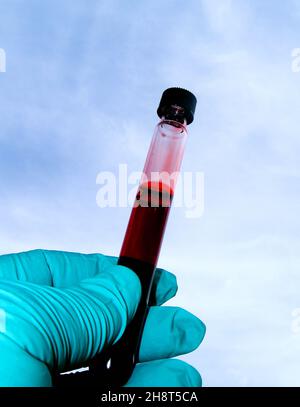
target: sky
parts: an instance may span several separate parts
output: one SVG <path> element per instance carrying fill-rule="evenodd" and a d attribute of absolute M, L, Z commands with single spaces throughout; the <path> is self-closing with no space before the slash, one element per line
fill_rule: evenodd
<path fill-rule="evenodd" d="M 299 47 L 300 3 L 295 0 L 188 0 L 184 3 L 177 1 L 64 0 L 0 0 L 0 46 L 6 53 L 6 72 L 0 74 L 0 254 L 40 248 L 118 255 L 131 208 L 99 208 L 95 199 L 100 186 L 95 183 L 98 172 L 111 171 L 117 175 L 119 163 L 128 164 L 129 171 L 141 171 L 157 119 L 156 110 L 162 91 L 171 86 L 185 87 L 197 95 L 198 103 L 194 122 L 189 128 L 189 135 L 182 170 L 204 173 L 204 212 L 200 218 L 188 219 L 184 208 L 173 208 L 166 233 L 159 264 L 177 275 L 180 291 L 170 304 L 184 307 L 199 316 L 207 325 L 207 335 L 200 348 L 184 358 L 201 372 L 204 386 L 300 386 L 300 332 L 295 327 L 297 310 L 300 306 L 300 200 L 299 124 L 300 110 L 300 74 L 292 70 L 292 50 Z"/>

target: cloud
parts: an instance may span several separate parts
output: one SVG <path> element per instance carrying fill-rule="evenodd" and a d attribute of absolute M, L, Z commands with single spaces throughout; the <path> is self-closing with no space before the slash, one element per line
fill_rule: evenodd
<path fill-rule="evenodd" d="M 256 1 L 190 1 L 186 7 L 178 9 L 171 0 L 166 2 L 137 3 L 133 6 L 120 1 L 79 3 L 51 1 L 40 4 L 36 1 L 1 3 L 0 46 L 6 49 L 8 61 L 7 72 L 0 76 L 1 121 L 0 126 L 0 244 L 2 253 L 39 247 L 118 254 L 131 208 L 99 209 L 96 205 L 96 174 L 103 169 L 117 171 L 119 163 L 129 162 L 132 170 L 140 171 L 157 118 L 155 113 L 161 91 L 170 86 L 183 86 L 196 93 L 198 100 L 196 119 L 191 127 L 184 163 L 184 169 L 205 172 L 205 209 L 203 218 L 191 220 L 185 218 L 183 209 L 173 207 L 159 263 L 177 274 L 180 285 L 178 296 L 171 302 L 186 307 L 201 317 L 207 324 L 207 337 L 199 350 L 186 358 L 198 367 L 207 385 L 284 385 L 297 383 L 299 355 L 298 338 L 290 332 L 291 310 L 299 306 L 299 226 L 298 213 L 299 187 L 298 88 L 300 77 L 292 73 L 290 55 L 296 39 L 297 1 L 273 5 Z"/>

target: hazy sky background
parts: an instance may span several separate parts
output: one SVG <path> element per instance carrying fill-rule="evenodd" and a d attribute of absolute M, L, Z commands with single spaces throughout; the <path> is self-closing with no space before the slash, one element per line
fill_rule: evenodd
<path fill-rule="evenodd" d="M 159 264 L 177 274 L 181 290 L 172 303 L 186 307 L 203 319 L 207 326 L 207 335 L 200 349 L 185 358 L 198 368 L 205 386 L 300 385 L 300 334 L 292 331 L 292 311 L 300 306 L 300 201 L 299 125 L 300 109 L 300 73 L 292 73 L 292 49 L 300 46 L 300 1 L 248 0 L 140 1 L 0 0 L 0 45 L 7 53 L 7 72 L 0 75 L 0 253 L 6 253 L 38 248 L 118 254 L 131 208 L 98 208 L 96 204 L 96 176 L 101 171 L 117 171 L 119 163 L 128 163 L 130 170 L 141 170 L 157 118 L 156 110 L 162 91 L 170 86 L 182 86 L 194 92 L 198 99 L 195 123 L 190 126 L 190 135 L 183 166 L 185 171 L 203 171 L 205 175 L 205 211 L 200 219 L 187 219 L 183 208 L 176 208 L 172 211 Z"/>

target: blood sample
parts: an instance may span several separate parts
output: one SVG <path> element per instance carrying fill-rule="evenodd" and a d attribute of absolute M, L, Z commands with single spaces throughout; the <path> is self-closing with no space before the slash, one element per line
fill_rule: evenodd
<path fill-rule="evenodd" d="M 177 178 L 180 169 L 187 137 L 187 126 L 193 121 L 196 104 L 196 97 L 190 92 L 181 88 L 170 88 L 164 91 L 157 111 L 160 121 L 156 126 L 147 157 L 142 177 L 128 224 L 120 254 L 118 264 L 128 267 L 137 274 L 141 282 L 142 294 L 140 302 L 134 318 L 127 327 L 120 340 L 107 351 L 102 353 L 89 363 L 89 371 L 85 375 L 85 379 L 76 377 L 76 384 L 118 386 L 126 384 L 138 360 L 139 349 L 144 326 L 149 309 L 152 284 L 173 197 Z M 65 378 L 65 385 L 75 385 L 75 380 L 71 378 Z"/>
<path fill-rule="evenodd" d="M 173 196 L 173 191 L 169 186 L 160 182 L 153 182 L 149 181 L 140 186 L 137 194 L 136 199 L 129 221 L 126 234 L 124 240 L 120 254 L 119 264 L 126 264 L 126 258 L 138 260 L 148 264 L 150 267 L 155 268 L 157 263 L 160 250 Z"/>
<path fill-rule="evenodd" d="M 193 120 L 196 103 L 196 98 L 191 92 L 180 88 L 169 88 L 163 94 L 157 112 L 161 120 L 156 127 L 148 153 L 141 182 L 138 190 L 127 228 L 120 254 L 118 264 L 131 268 L 140 278 L 142 289 L 142 297 L 137 311 L 133 319 L 126 329 L 122 337 L 102 359 L 102 371 L 98 371 L 102 377 L 101 383 L 106 383 L 112 385 L 124 385 L 128 380 L 138 360 L 138 355 L 141 338 L 148 311 L 152 284 L 173 197 L 177 177 L 180 169 L 187 137 L 187 127 Z M 97 373 L 97 362 L 94 369 Z"/>

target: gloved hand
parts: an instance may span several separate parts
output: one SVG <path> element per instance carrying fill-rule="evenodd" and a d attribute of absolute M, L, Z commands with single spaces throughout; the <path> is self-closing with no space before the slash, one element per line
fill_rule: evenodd
<path fill-rule="evenodd" d="M 67 371 L 81 365 L 118 340 L 136 311 L 141 291 L 138 277 L 128 268 L 116 265 L 116 259 L 99 254 L 88 255 L 53 251 L 36 250 L 24 253 L 0 256 L 0 386 L 52 386 L 52 373 Z M 199 319 L 182 309 L 174 307 L 162 307 L 158 306 L 174 296 L 177 290 L 175 275 L 157 268 L 154 284 L 155 306 L 151 307 L 146 323 L 142 340 L 139 357 L 141 363 L 137 365 L 127 386 L 201 386 L 201 377 L 194 368 L 182 361 L 168 358 L 193 351 L 202 341 L 206 328 Z"/>

